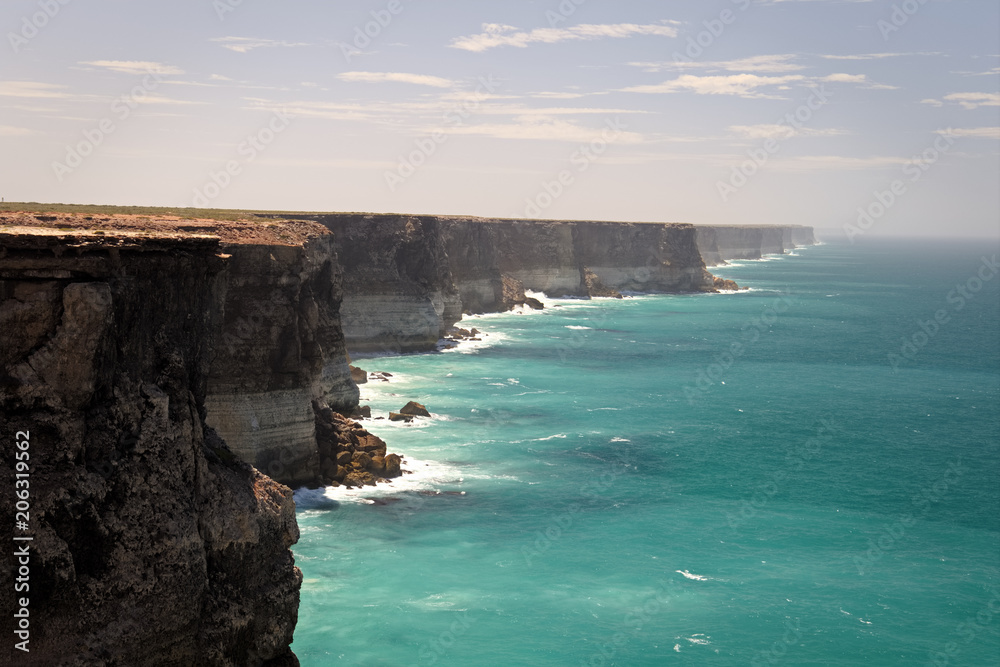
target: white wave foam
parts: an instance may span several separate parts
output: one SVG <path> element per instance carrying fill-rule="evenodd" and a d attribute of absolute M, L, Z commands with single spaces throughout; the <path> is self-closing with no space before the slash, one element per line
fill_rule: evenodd
<path fill-rule="evenodd" d="M 704 576 L 690 573 L 688 570 L 681 571 L 681 570 L 674 571 L 681 574 L 686 578 L 691 580 L 702 581 L 707 581 L 710 579 Z"/>
<path fill-rule="evenodd" d="M 592 330 L 592 327 L 583 326 L 575 325 L 569 325 L 565 326 L 565 328 L 573 330 Z"/>
<path fill-rule="evenodd" d="M 556 439 L 566 439 L 568 436 L 565 434 L 557 434 L 542 438 L 533 439 L 532 441 L 537 442 L 548 441 Z"/>
<path fill-rule="evenodd" d="M 305 510 L 314 509 L 318 510 L 331 509 L 338 503 L 376 504 L 376 499 L 404 494 L 458 492 L 464 495 L 465 492 L 455 488 L 463 483 L 466 478 L 475 478 L 486 477 L 455 465 L 435 461 L 415 459 L 406 455 L 402 468 L 408 472 L 386 484 L 349 489 L 345 487 L 326 487 L 318 489 L 308 489 L 302 488 L 294 490 L 294 497 L 298 508 Z"/>

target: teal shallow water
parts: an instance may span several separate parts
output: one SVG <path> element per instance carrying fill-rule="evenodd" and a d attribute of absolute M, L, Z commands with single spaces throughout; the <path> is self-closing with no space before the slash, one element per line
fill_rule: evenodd
<path fill-rule="evenodd" d="M 1000 276 L 984 281 L 959 304 L 958 284 L 967 285 L 996 247 L 957 244 L 872 243 L 855 246 L 832 244 L 798 250 L 791 256 L 718 268 L 713 272 L 754 288 L 742 294 L 637 297 L 625 300 L 555 301 L 542 313 L 487 316 L 466 322 L 487 333 L 485 345 L 445 353 L 359 360 L 361 367 L 395 373 L 392 384 L 367 384 L 362 391 L 378 415 L 417 399 L 436 415 L 416 427 L 369 421 L 368 427 L 406 457 L 414 474 L 374 491 L 296 492 L 302 539 L 293 549 L 305 578 L 294 648 L 303 665 L 834 665 L 1000 665 Z M 948 316 L 936 328 L 930 323 L 939 309 Z"/>

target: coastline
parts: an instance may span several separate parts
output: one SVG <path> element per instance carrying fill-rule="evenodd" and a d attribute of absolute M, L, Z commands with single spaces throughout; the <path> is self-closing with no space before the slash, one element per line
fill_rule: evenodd
<path fill-rule="evenodd" d="M 146 649 L 183 657 L 214 652 L 251 664 L 293 660 L 288 649 L 296 619 L 301 575 L 288 548 L 298 539 L 291 485 L 306 506 L 320 497 L 299 487 L 325 485 L 354 473 L 373 484 L 390 459 L 383 442 L 360 426 L 332 420 L 335 412 L 353 413 L 361 395 L 347 368 L 351 340 L 372 336 L 356 355 L 361 364 L 373 355 L 434 351 L 468 356 L 505 341 L 501 331 L 439 350 L 442 335 L 469 311 L 484 311 L 482 323 L 541 293 L 550 310 L 601 307 L 591 290 L 641 288 L 658 293 L 713 293 L 717 289 L 698 252 L 694 225 L 482 220 L 421 216 L 347 216 L 288 219 L 189 220 L 173 216 L 64 214 L 0 215 L 1 268 L 10 288 L 0 309 L 6 332 L 5 384 L 0 389 L 5 428 L 38 432 L 39 456 L 55 459 L 67 447 L 77 478 L 44 464 L 35 473 L 39 485 L 60 484 L 87 499 L 115 526 L 123 560 L 103 561 L 101 541 L 62 538 L 58 525 L 79 525 L 83 517 L 39 499 L 39 568 L 53 576 L 68 563 L 104 561 L 91 590 L 120 592 L 67 606 L 49 597 L 35 598 L 37 619 L 53 633 L 36 636 L 39 658 L 61 652 L 64 641 L 112 647 L 142 663 Z M 191 571 L 190 581 L 159 591 L 143 591 L 124 573 L 149 547 L 138 538 L 158 526 L 169 533 L 209 541 L 201 551 L 171 555 Z M 270 624 L 253 645 L 237 645 L 236 618 L 217 613 L 210 632 L 190 633 L 191 619 L 163 596 L 189 596 L 193 585 L 214 606 L 235 593 L 256 623 Z M 397 481 L 341 492 L 345 498 L 387 497 L 397 488 L 460 494 L 463 474 L 429 461 L 408 458 Z M 110 639 L 119 597 L 159 607 L 165 631 L 152 643 L 135 634 Z M 230 568 L 252 577 L 274 567 L 278 573 L 258 588 L 222 595 L 219 588 Z M 155 503 L 142 500 L 141 483 L 151 462 L 160 475 L 157 490 L 167 495 Z M 497 249 L 493 255 L 457 259 L 449 254 L 483 233 L 479 250 Z M 350 268 L 368 253 L 388 253 L 396 262 L 368 262 L 360 274 Z M 129 521 L 106 499 L 110 488 L 124 489 L 121 507 L 130 506 Z M 70 628 L 81 608 L 100 621 L 79 632 Z M 198 553 L 218 553 L 212 570 L 198 566 Z M 191 454 L 188 466 L 171 465 L 177 446 Z M 231 526 L 249 523 L 259 526 L 233 540 Z M 181 526 L 169 510 L 182 498 Z M 198 481 L 214 477 L 228 480 L 223 487 Z M 158 320 L 143 320 L 150 307 L 158 308 Z M 225 497 L 256 499 L 231 506 Z M 91 432 L 105 434 L 95 450 Z M 481 307 L 461 306 L 466 297 Z"/>

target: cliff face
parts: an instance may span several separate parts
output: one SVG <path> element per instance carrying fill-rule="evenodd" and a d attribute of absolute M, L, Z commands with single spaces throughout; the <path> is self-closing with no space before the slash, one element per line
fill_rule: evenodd
<path fill-rule="evenodd" d="M 593 272 L 606 287 L 623 291 L 650 292 L 692 292 L 713 290 L 713 278 L 706 270 L 697 246 L 695 226 L 674 224 L 577 223 L 574 228 L 574 243 L 577 260 L 581 266 Z"/>
<path fill-rule="evenodd" d="M 766 254 L 782 254 L 798 246 L 811 245 L 816 243 L 812 227 L 798 226 L 759 225 L 755 226 L 735 226 L 699 225 L 697 229 L 697 244 L 707 266 L 723 265 L 727 259 L 759 259 Z"/>
<path fill-rule="evenodd" d="M 217 238 L 188 234 L 66 232 L 7 228 L 0 233 L 0 424 L 4 437 L 1 456 L 9 479 L 13 479 L 15 432 L 27 432 L 30 446 L 30 554 L 30 591 L 19 594 L 30 599 L 30 653 L 17 652 L 18 664 L 139 665 L 296 665 L 289 648 L 296 619 L 301 576 L 288 549 L 298 538 L 291 491 L 237 460 L 207 423 L 204 400 L 210 383 L 211 353 L 223 314 L 227 266 Z M 13 587 L 4 575 L 4 609 L 15 609 Z M 4 493 L 4 516 L 14 516 L 13 495 Z M 14 637 L 10 613 L 4 622 L 6 637 Z M 16 572 L 12 555 L 4 572 Z"/>
<path fill-rule="evenodd" d="M 340 275 L 331 235 L 317 236 L 298 246 L 227 244 L 223 249 L 228 256 L 219 343 L 212 348 L 206 400 L 208 424 L 217 430 L 238 456 L 278 480 L 293 486 L 313 482 L 321 466 L 316 442 L 313 400 L 324 399 L 334 408 L 351 409 L 358 404 L 358 389 L 350 379 L 339 321 Z"/>
<path fill-rule="evenodd" d="M 449 328 L 461 318 L 460 300 L 451 279 L 439 219 L 425 216 L 353 215 L 309 216 L 332 231 L 344 278 L 340 315 L 347 347 L 352 352 L 403 352 L 431 349 Z"/>
<path fill-rule="evenodd" d="M 716 288 L 700 257 L 693 225 L 503 220 L 457 217 L 333 214 L 303 216 L 321 223 L 333 232 L 344 275 L 344 300 L 340 311 L 348 350 L 357 353 L 432 349 L 443 333 L 459 319 L 462 313 L 500 312 L 522 302 L 525 288 L 554 296 L 590 296 L 597 284 L 606 289 L 667 292 L 710 291 Z"/>

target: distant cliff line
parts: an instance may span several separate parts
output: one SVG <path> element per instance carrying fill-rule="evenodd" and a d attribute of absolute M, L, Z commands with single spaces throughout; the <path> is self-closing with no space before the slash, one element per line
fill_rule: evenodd
<path fill-rule="evenodd" d="M 754 258 L 812 242 L 811 228 L 698 227 L 686 224 L 533 221 L 403 215 L 309 214 L 222 220 L 80 212 L 0 214 L 0 428 L 6 433 L 31 431 L 33 535 L 32 664 L 49 664 L 75 655 L 82 664 L 116 658 L 131 664 L 296 665 L 289 647 L 296 619 L 301 578 L 288 549 L 298 536 L 290 490 L 286 486 L 329 482 L 341 460 L 330 441 L 330 409 L 348 413 L 358 406 L 359 392 L 348 367 L 348 352 L 430 350 L 463 313 L 505 311 L 523 301 L 526 288 L 555 296 L 600 296 L 620 292 L 709 292 L 720 287 L 703 260 Z M 4 467 L 14 470 L 14 451 L 3 446 Z M 12 495 L 4 494 L 0 505 L 13 514 Z M 344 437 L 365 439 L 363 432 L 351 429 Z"/>

